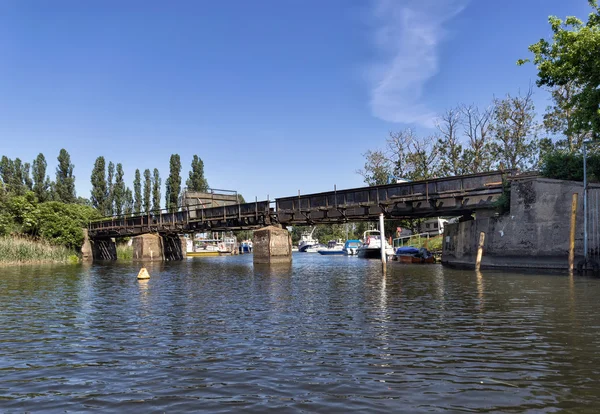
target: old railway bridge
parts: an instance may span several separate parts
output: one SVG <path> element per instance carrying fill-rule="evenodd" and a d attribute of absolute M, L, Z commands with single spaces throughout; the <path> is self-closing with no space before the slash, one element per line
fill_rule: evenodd
<path fill-rule="evenodd" d="M 477 211 L 491 211 L 504 189 L 503 184 L 516 177 L 514 171 L 502 172 L 492 172 L 366 187 L 294 196 L 240 204 L 236 202 L 237 197 L 202 193 L 194 202 L 194 193 L 186 196 L 179 211 L 169 212 L 164 210 L 133 216 L 116 216 L 93 221 L 88 226 L 86 240 L 82 249 L 84 257 L 99 259 L 117 259 L 113 238 L 134 237 L 134 259 L 145 260 L 182 259 L 185 254 L 179 235 L 187 233 L 249 229 L 258 229 L 269 226 L 326 224 L 362 221 L 375 221 L 382 212 L 387 219 L 415 218 L 469 215 Z M 255 244 L 255 252 L 260 252 L 260 247 Z M 141 237 L 152 233 L 154 238 Z"/>

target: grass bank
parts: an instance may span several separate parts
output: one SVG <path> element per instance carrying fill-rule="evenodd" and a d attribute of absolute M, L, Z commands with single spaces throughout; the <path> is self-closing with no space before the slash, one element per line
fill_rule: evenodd
<path fill-rule="evenodd" d="M 76 252 L 63 246 L 52 245 L 42 240 L 34 240 L 29 238 L 19 237 L 0 237 L 0 264 L 16 264 L 39 263 L 77 263 L 79 259 Z"/>
<path fill-rule="evenodd" d="M 424 237 L 419 238 L 416 234 L 409 239 L 405 239 L 403 243 L 404 246 L 412 246 L 417 248 L 426 247 L 429 251 L 433 251 L 433 252 L 442 250 L 443 235 L 428 238 Z"/>

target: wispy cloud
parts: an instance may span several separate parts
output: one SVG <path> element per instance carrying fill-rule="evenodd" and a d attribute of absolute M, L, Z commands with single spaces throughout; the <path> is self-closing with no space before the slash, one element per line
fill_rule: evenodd
<path fill-rule="evenodd" d="M 376 117 L 392 122 L 413 123 L 432 127 L 436 114 L 421 100 L 424 84 L 438 72 L 438 55 L 440 43 L 445 35 L 444 24 L 463 10 L 468 0 L 374 0 L 374 15 L 375 28 L 374 41 L 382 59 L 372 64 L 369 74 L 371 83 L 370 108 Z"/>

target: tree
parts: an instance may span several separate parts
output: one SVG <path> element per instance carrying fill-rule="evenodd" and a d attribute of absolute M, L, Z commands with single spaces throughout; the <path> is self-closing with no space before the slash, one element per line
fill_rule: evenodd
<path fill-rule="evenodd" d="M 191 165 L 192 169 L 189 173 L 189 177 L 186 184 L 188 190 L 193 191 L 206 192 L 209 187 L 207 181 L 204 176 L 204 165 L 202 160 L 196 155 L 194 155 Z"/>
<path fill-rule="evenodd" d="M 144 192 L 143 201 L 144 211 L 148 213 L 151 209 L 152 195 L 152 179 L 150 170 L 146 169 L 144 172 Z M 160 200 L 160 194 L 159 197 Z"/>
<path fill-rule="evenodd" d="M 491 136 L 493 108 L 489 107 L 481 111 L 474 105 L 467 106 L 463 104 L 461 107 L 463 130 L 468 140 L 467 146 L 464 151 L 463 160 L 464 168 L 464 172 L 473 174 L 488 171 L 492 169 L 491 147 Z"/>
<path fill-rule="evenodd" d="M 102 215 L 106 216 L 110 215 L 108 207 L 108 188 L 106 180 L 106 170 L 105 159 L 103 156 L 99 156 L 96 160 L 92 173 L 91 178 L 92 189 L 91 190 L 91 198 L 92 206 L 98 210 Z"/>
<path fill-rule="evenodd" d="M 363 177 L 365 183 L 370 186 L 385 184 L 387 184 L 390 177 L 392 169 L 389 160 L 383 151 L 379 150 L 373 151 L 369 150 L 363 155 L 366 159 L 363 169 L 355 171 Z"/>
<path fill-rule="evenodd" d="M 33 189 L 33 181 L 30 174 L 31 164 L 29 163 L 24 163 L 23 166 L 22 175 L 23 179 L 23 183 L 26 188 L 27 191 L 32 191 Z"/>
<path fill-rule="evenodd" d="M 153 172 L 152 189 L 152 210 L 156 212 L 160 211 L 161 195 L 160 186 L 161 188 L 161 180 L 158 169 L 154 168 Z"/>
<path fill-rule="evenodd" d="M 463 147 L 460 142 L 460 138 L 458 134 L 459 128 L 461 121 L 461 111 L 458 109 L 449 109 L 439 117 L 436 127 L 440 132 L 442 136 L 438 140 L 438 147 L 441 160 L 440 165 L 440 174 L 444 176 L 451 175 L 459 175 L 463 174 L 465 169 L 464 160 Z"/>
<path fill-rule="evenodd" d="M 437 143 L 439 139 L 435 135 L 422 138 L 416 138 L 411 141 L 409 149 L 410 153 L 407 159 L 408 162 L 411 167 L 411 172 L 408 177 L 414 180 L 420 180 L 438 177 L 439 169 L 440 152 Z"/>
<path fill-rule="evenodd" d="M 133 193 L 129 187 L 128 186 L 125 190 L 125 194 L 124 201 L 125 199 L 124 206 L 124 213 L 129 216 L 133 213 L 134 205 Z"/>
<path fill-rule="evenodd" d="M 48 201 L 49 197 L 50 180 L 48 176 L 46 176 L 47 163 L 43 154 L 39 153 L 35 160 L 34 159 L 32 167 L 33 183 L 33 190 L 37 197 L 39 202 L 43 202 Z"/>
<path fill-rule="evenodd" d="M 170 173 L 167 179 L 166 184 L 166 208 L 170 211 L 175 211 L 178 205 L 181 188 L 181 178 L 180 174 L 181 170 L 181 165 L 180 156 L 177 154 L 172 154 L 170 158 Z"/>
<path fill-rule="evenodd" d="M 389 132 L 389 136 L 386 141 L 388 151 L 390 155 L 388 158 L 393 166 L 393 174 L 395 178 L 407 178 L 410 173 L 410 167 L 408 158 L 410 154 L 410 147 L 415 138 L 415 134 L 413 130 L 409 128 L 398 132 Z"/>
<path fill-rule="evenodd" d="M 530 88 L 524 96 L 520 95 L 515 97 L 508 95 L 502 100 L 496 98 L 494 109 L 494 141 L 492 145 L 492 154 L 500 164 L 500 168 L 513 169 L 526 169 L 534 163 L 537 149 L 537 131 L 538 127 L 535 121 L 535 110 L 532 98 L 532 89 Z"/>
<path fill-rule="evenodd" d="M 11 159 L 6 156 L 2 156 L 0 163 L 0 175 L 4 184 L 5 188 L 7 192 L 11 192 L 14 181 L 14 177 L 15 173 L 14 168 L 14 163 Z"/>
<path fill-rule="evenodd" d="M 580 150 L 584 139 L 591 137 L 590 131 L 573 131 L 573 109 L 571 105 L 576 88 L 572 81 L 564 85 L 556 87 L 551 91 L 551 95 L 554 105 L 548 107 L 544 116 L 543 124 L 546 131 L 550 136 L 556 136 L 563 137 L 566 139 L 558 139 L 555 144 L 556 148 L 563 151 L 572 152 Z"/>
<path fill-rule="evenodd" d="M 124 174 L 122 164 L 118 163 L 116 167 L 116 171 L 115 182 L 113 188 L 114 212 L 117 215 L 121 215 L 125 211 L 126 197 L 127 196 L 126 191 L 127 189 L 124 182 Z"/>
<path fill-rule="evenodd" d="M 107 211 L 107 215 L 114 215 L 114 186 L 113 182 L 115 167 L 114 163 L 112 161 L 108 163 L 107 178 L 107 200 L 106 205 Z"/>
<path fill-rule="evenodd" d="M 137 214 L 141 213 L 142 203 L 141 178 L 141 177 L 139 169 L 136 169 L 135 173 L 134 186 L 134 194 L 133 211 Z"/>
<path fill-rule="evenodd" d="M 552 42 L 542 39 L 529 46 L 529 51 L 534 54 L 533 62 L 538 71 L 537 85 L 551 88 L 564 87 L 571 84 L 572 92 L 569 101 L 564 106 L 570 110 L 570 122 L 566 131 L 567 136 L 578 133 L 586 133 L 590 131 L 595 140 L 600 138 L 600 73 L 598 69 L 600 65 L 600 10 L 596 0 L 587 0 L 593 9 L 586 23 L 575 17 L 567 17 L 564 21 L 554 16 L 549 16 L 549 22 L 553 33 Z M 518 61 L 519 66 L 526 63 L 527 59 Z"/>
<path fill-rule="evenodd" d="M 75 178 L 73 175 L 74 166 L 71 162 L 69 153 L 65 149 L 61 149 L 58 158 L 57 156 L 58 164 L 56 171 L 56 181 L 55 186 L 56 196 L 59 201 L 66 203 L 73 203 L 76 201 L 75 184 Z"/>
<path fill-rule="evenodd" d="M 26 192 L 26 188 L 24 184 L 24 177 L 23 175 L 24 171 L 22 162 L 19 157 L 14 159 L 13 164 L 13 169 L 11 187 L 13 193 L 17 195 L 24 195 Z"/>

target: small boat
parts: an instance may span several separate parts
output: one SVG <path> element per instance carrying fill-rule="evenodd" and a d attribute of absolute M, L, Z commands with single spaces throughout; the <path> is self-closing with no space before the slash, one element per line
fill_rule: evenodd
<path fill-rule="evenodd" d="M 357 252 L 359 258 L 376 258 L 381 259 L 381 250 L 382 242 L 380 232 L 379 230 L 369 230 L 364 232 L 363 237 L 363 243 L 358 247 Z M 383 240 L 384 246 L 384 253 L 387 256 L 394 256 L 394 250 L 385 239 Z"/>
<path fill-rule="evenodd" d="M 347 240 L 344 245 L 343 250 L 344 254 L 349 255 L 357 255 L 357 251 L 359 246 L 360 246 L 361 242 L 360 240 Z"/>
<path fill-rule="evenodd" d="M 305 252 L 310 248 L 314 246 L 318 246 L 319 244 L 318 240 L 314 240 L 312 236 L 316 227 L 313 227 L 310 233 L 306 231 L 301 234 L 301 238 L 298 245 L 298 251 L 301 252 Z"/>
<path fill-rule="evenodd" d="M 317 253 L 319 250 L 326 249 L 326 246 L 321 244 L 316 244 L 308 247 L 303 251 L 306 253 Z"/>
<path fill-rule="evenodd" d="M 251 240 L 245 240 L 240 243 L 239 250 L 240 254 L 251 253 L 253 248 L 253 245 Z"/>
<path fill-rule="evenodd" d="M 394 259 L 402 263 L 435 263 L 435 258 L 427 249 L 423 248 L 418 248 L 410 246 L 403 247 L 399 247 L 395 253 Z"/>
<path fill-rule="evenodd" d="M 323 249 L 318 249 L 318 253 L 322 255 L 343 255 L 344 253 L 344 243 L 340 240 L 331 240 L 330 242 L 329 240 L 327 247 Z"/>
<path fill-rule="evenodd" d="M 192 250 L 188 250 L 186 254 L 189 257 L 201 257 L 218 256 L 222 253 L 219 251 L 223 249 L 223 246 L 219 246 L 220 240 L 216 239 L 200 239 L 193 242 Z"/>

